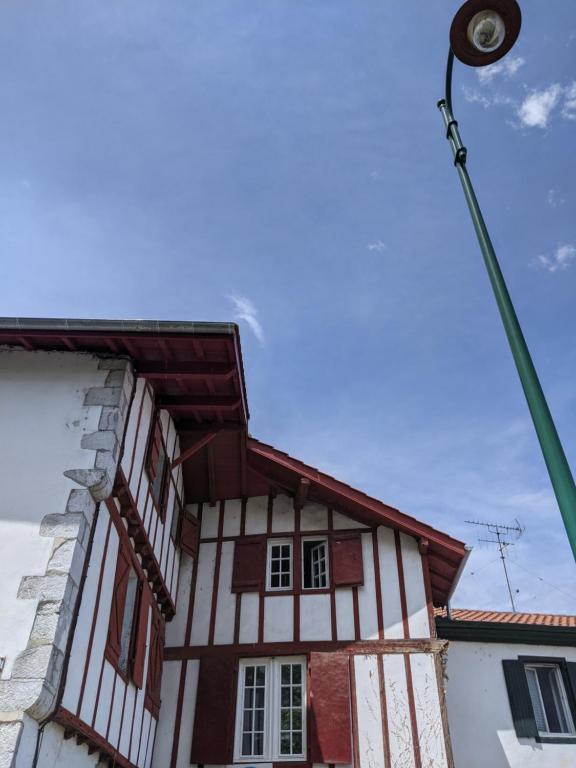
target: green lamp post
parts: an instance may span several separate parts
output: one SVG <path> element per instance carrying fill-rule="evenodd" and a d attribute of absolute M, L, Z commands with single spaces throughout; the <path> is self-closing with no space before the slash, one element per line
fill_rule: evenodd
<path fill-rule="evenodd" d="M 450 32 L 450 48 L 447 62 L 445 96 L 438 104 L 454 159 L 454 164 L 460 179 L 487 270 L 541 448 L 575 559 L 576 555 L 576 486 L 520 326 L 466 167 L 467 151 L 462 142 L 452 108 L 452 71 L 455 56 L 469 66 L 484 66 L 499 60 L 511 49 L 519 34 L 521 23 L 521 12 L 516 0 L 467 0 L 454 17 Z"/>

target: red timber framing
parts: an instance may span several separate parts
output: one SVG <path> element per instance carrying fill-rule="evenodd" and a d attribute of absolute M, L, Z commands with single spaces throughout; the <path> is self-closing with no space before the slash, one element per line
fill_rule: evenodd
<path fill-rule="evenodd" d="M 435 606 L 445 605 L 467 551 L 463 543 L 399 511 L 272 447 L 248 437 L 248 466 L 261 478 L 267 477 L 270 484 L 296 497 L 301 493 L 301 481 L 307 480 L 307 498 L 339 511 L 369 526 L 382 525 L 427 542 L 426 558 L 431 597 Z"/>
<path fill-rule="evenodd" d="M 102 761 L 125 768 L 135 768 L 137 763 L 133 763 L 119 752 L 117 747 L 109 741 L 110 723 L 116 694 L 123 697 L 121 731 L 125 720 L 130 726 L 130 754 L 133 738 L 137 738 L 138 730 L 143 725 L 135 722 L 135 703 L 131 710 L 125 706 L 128 684 L 145 690 L 144 706 L 157 720 L 163 654 L 164 620 L 160 613 L 146 576 L 131 545 L 128 534 L 113 500 L 109 499 L 106 503 L 109 517 L 99 575 L 78 704 L 73 713 L 60 705 L 53 719 L 65 728 L 65 738 L 75 738 L 78 744 L 87 744 L 89 755 L 98 752 Z M 138 599 L 134 607 L 134 622 L 132 634 L 129 671 L 125 674 L 119 669 L 117 656 L 120 648 L 111 636 L 121 620 L 121 616 L 115 616 L 115 602 L 119 599 L 119 611 L 123 611 L 123 590 L 115 587 L 113 606 L 102 606 L 100 599 L 105 566 L 110 557 L 110 533 L 113 528 L 117 532 L 119 539 L 115 582 L 122 581 L 121 577 L 126 565 L 134 571 L 139 581 Z M 108 725 L 104 732 L 97 731 L 95 725 L 101 699 L 102 683 L 106 663 L 111 663 L 114 671 L 113 693 L 108 712 Z M 91 721 L 86 723 L 81 716 L 84 701 L 87 695 L 86 685 L 89 669 L 95 664 L 99 664 L 99 673 Z M 104 653 L 101 658 L 93 658 L 93 647 L 98 617 L 101 613 L 110 618 L 108 622 L 108 636 Z M 148 649 L 146 644 L 149 608 L 152 613 L 152 631 Z M 146 681 L 143 675 L 146 651 L 150 655 Z M 151 750 L 153 745 L 146 743 L 145 750 Z"/>
<path fill-rule="evenodd" d="M 127 520 L 128 528 L 128 535 L 133 541 L 134 551 L 141 556 L 142 568 L 146 571 L 148 580 L 156 597 L 161 610 L 167 620 L 171 620 L 175 613 L 175 607 L 161 570 L 160 565 L 154 553 L 153 544 L 149 538 L 123 472 L 120 468 L 117 475 L 114 491 L 120 505 L 120 515 Z M 177 509 L 181 509 L 181 503 L 176 496 Z M 178 513 L 176 509 L 174 514 Z"/>

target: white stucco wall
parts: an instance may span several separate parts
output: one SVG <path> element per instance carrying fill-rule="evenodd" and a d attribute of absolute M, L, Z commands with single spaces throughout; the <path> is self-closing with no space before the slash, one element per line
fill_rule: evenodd
<path fill-rule="evenodd" d="M 563 647 L 450 641 L 447 668 L 447 704 L 450 730 L 454 754 L 455 768 L 560 768 L 574 768 L 576 764 L 576 744 L 543 744 L 527 738 L 518 739 L 515 733 L 503 671 L 502 659 L 516 659 L 520 656 L 535 656 L 564 658 L 568 661 L 576 661 L 576 648 Z"/>
<path fill-rule="evenodd" d="M 37 599 L 24 600 L 16 598 L 22 576 L 44 574 L 54 545 L 54 538 L 39 535 L 40 521 L 48 514 L 64 513 L 70 491 L 78 486 L 62 474 L 70 468 L 91 468 L 94 464 L 94 451 L 81 448 L 82 435 L 97 431 L 101 409 L 83 406 L 85 393 L 91 387 L 102 386 L 108 371 L 98 369 L 98 359 L 89 355 L 11 350 L 2 349 L 0 353 L 0 488 L 0 560 L 2 564 L 3 588 L 0 594 L 0 656 L 7 657 L 2 679 L 10 677 L 13 662 L 17 654 L 26 647 L 37 605 Z"/>

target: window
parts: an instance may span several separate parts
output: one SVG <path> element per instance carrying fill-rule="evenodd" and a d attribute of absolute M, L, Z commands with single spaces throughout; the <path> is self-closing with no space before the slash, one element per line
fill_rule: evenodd
<path fill-rule="evenodd" d="M 574 726 L 570 712 L 561 672 L 558 664 L 526 664 L 525 668 L 530 698 L 538 731 L 540 735 L 571 736 L 575 734 Z"/>
<path fill-rule="evenodd" d="M 302 542 L 302 584 L 304 589 L 315 589 L 326 588 L 328 585 L 328 546 L 327 539 L 304 539 Z"/>
<path fill-rule="evenodd" d="M 152 430 L 146 463 L 146 467 L 150 482 L 150 487 L 152 496 L 159 510 L 161 517 L 163 518 L 168 486 L 169 461 L 164 446 L 162 435 L 160 420 L 156 415 Z"/>
<path fill-rule="evenodd" d="M 268 542 L 267 590 L 288 590 L 292 588 L 292 542 L 288 539 L 273 539 Z"/>
<path fill-rule="evenodd" d="M 538 742 L 576 743 L 576 662 L 569 662 L 562 658 L 521 656 L 516 659 L 502 661 L 505 680 L 515 732 L 519 738 L 531 738 Z"/>
<path fill-rule="evenodd" d="M 304 759 L 306 751 L 305 712 L 306 693 L 305 689 L 306 669 L 304 658 L 285 658 L 241 660 L 240 665 L 237 708 L 235 747 L 235 761 L 258 761 Z"/>
<path fill-rule="evenodd" d="M 149 593 L 141 574 L 139 575 L 128 537 L 123 533 L 119 546 L 111 605 L 105 656 L 126 680 L 132 680 L 137 687 L 142 687 L 144 661 L 146 654 L 147 631 L 149 604 Z"/>

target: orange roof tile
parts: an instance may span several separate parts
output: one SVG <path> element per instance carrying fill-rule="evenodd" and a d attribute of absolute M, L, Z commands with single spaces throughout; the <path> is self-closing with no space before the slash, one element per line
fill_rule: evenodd
<path fill-rule="evenodd" d="M 451 611 L 451 618 L 456 621 L 486 622 L 494 623 L 551 626 L 576 628 L 576 616 L 572 615 L 563 615 L 532 613 L 519 613 L 452 608 Z M 434 608 L 435 618 L 446 618 L 446 608 Z"/>

